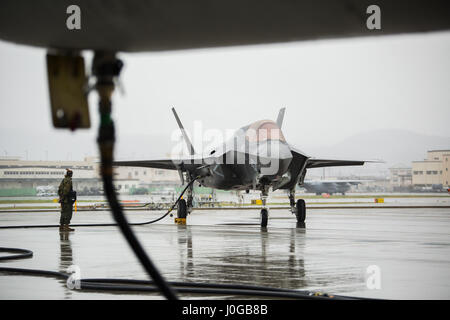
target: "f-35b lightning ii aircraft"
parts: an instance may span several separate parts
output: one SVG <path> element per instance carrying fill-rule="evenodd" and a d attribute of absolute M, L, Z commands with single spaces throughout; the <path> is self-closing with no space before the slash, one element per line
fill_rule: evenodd
<path fill-rule="evenodd" d="M 297 222 L 304 223 L 306 215 L 305 201 L 301 199 L 295 200 L 295 193 L 296 185 L 303 185 L 307 169 L 334 166 L 347 166 L 362 165 L 367 161 L 320 159 L 313 158 L 288 144 L 281 130 L 285 111 L 283 107 L 279 112 L 276 122 L 271 120 L 262 120 L 254 122 L 237 130 L 232 138 L 202 157 L 197 154 L 175 110 L 172 110 L 190 153 L 188 157 L 159 160 L 114 161 L 115 166 L 143 167 L 178 170 L 183 183 L 185 179 L 189 183 L 195 178 L 200 185 L 212 188 L 227 190 L 260 190 L 262 203 L 261 216 L 261 226 L 266 228 L 268 221 L 268 209 L 266 205 L 269 190 L 283 189 L 289 192 L 291 212 L 296 215 Z M 178 218 L 184 218 L 192 211 L 193 189 L 192 183 L 187 191 L 187 200 L 180 200 L 178 207 Z"/>

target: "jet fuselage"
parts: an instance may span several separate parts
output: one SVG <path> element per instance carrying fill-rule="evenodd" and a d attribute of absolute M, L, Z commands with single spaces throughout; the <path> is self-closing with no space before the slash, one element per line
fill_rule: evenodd
<path fill-rule="evenodd" d="M 261 120 L 253 123 L 240 129 L 234 134 L 232 138 L 218 148 L 212 150 L 208 158 L 212 163 L 208 165 L 209 175 L 203 178 L 199 182 L 203 185 L 209 187 L 228 190 L 233 189 L 237 190 L 260 189 L 261 187 L 271 185 L 286 177 L 289 167 L 293 157 L 290 149 L 284 138 L 281 130 L 275 122 L 270 120 Z"/>

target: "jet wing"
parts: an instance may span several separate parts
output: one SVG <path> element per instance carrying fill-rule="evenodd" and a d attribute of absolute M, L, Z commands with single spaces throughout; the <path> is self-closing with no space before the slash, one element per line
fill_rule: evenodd
<path fill-rule="evenodd" d="M 113 161 L 113 166 L 137 167 L 142 167 L 155 168 L 162 169 L 177 170 L 177 168 L 174 163 L 170 160 L 132 160 L 128 161 Z"/>
<path fill-rule="evenodd" d="M 450 21 L 448 17 L 449 1 L 445 0 L 301 0 L 296 1 L 280 0 L 232 0 L 222 1 L 200 0 L 117 0 L 113 1 L 69 0 L 1 0 L 0 5 L 0 39 L 18 43 L 51 48 L 79 50 L 85 49 L 136 52 L 170 50 L 307 40 L 330 38 L 385 35 L 412 32 L 424 32 L 450 29 Z M 381 9 L 381 30 L 370 30 L 366 25 L 368 17 L 367 8 L 374 3 Z M 74 31 L 65 26 L 72 14 L 66 14 L 69 5 L 77 4 L 81 10 L 80 29 Z"/>
<path fill-rule="evenodd" d="M 205 165 L 205 159 L 201 158 L 191 158 L 189 159 L 173 159 L 151 160 L 137 160 L 115 161 L 113 162 L 113 166 L 141 167 L 174 170 L 178 170 L 183 169 L 192 170 Z"/>
<path fill-rule="evenodd" d="M 381 161 L 367 160 L 345 160 L 325 159 L 321 159 L 309 158 L 307 161 L 306 168 L 317 168 L 324 167 L 345 166 L 358 166 L 363 165 L 367 162 L 379 162 Z"/>

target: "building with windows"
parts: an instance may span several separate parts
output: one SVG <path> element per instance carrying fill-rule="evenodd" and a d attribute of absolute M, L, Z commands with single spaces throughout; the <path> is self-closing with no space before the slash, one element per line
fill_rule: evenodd
<path fill-rule="evenodd" d="M 142 187 L 146 188 L 150 187 L 173 186 L 177 186 L 181 184 L 178 171 L 174 170 L 168 170 L 152 168 L 134 167 L 114 167 L 114 175 L 116 190 L 122 193 L 128 193 L 132 189 Z"/>
<path fill-rule="evenodd" d="M 69 168 L 74 172 L 72 180 L 74 189 L 80 194 L 98 194 L 102 189 L 102 184 L 99 172 L 99 164 L 96 158 L 92 157 L 88 157 L 81 161 L 34 161 L 22 160 L 16 157 L 0 157 L 0 196 L 29 195 L 35 195 L 40 187 L 52 187 L 53 190 L 58 187 L 66 172 L 65 168 Z M 133 189 L 142 186 L 149 187 L 147 186 L 175 185 L 180 183 L 180 179 L 177 171 L 149 168 L 119 167 L 114 167 L 114 179 L 116 190 L 120 193 L 128 193 Z"/>
<path fill-rule="evenodd" d="M 87 158 L 83 161 L 33 161 L 23 160 L 13 157 L 0 157 L 0 195 L 24 195 L 33 195 L 38 187 L 47 186 L 58 187 L 66 172 L 65 168 L 69 168 L 75 172 L 72 180 L 74 189 L 79 191 L 86 190 L 98 190 L 101 185 L 98 176 L 98 170 L 94 158 Z"/>
<path fill-rule="evenodd" d="M 407 166 L 403 164 L 398 164 L 388 169 L 390 172 L 390 184 L 391 188 L 395 191 L 397 190 L 400 191 L 407 190 L 412 187 L 412 168 Z"/>
<path fill-rule="evenodd" d="M 432 150 L 427 152 L 427 158 L 421 161 L 412 161 L 412 180 L 414 187 L 423 188 L 437 188 L 441 187 L 448 188 L 450 180 L 449 162 L 450 156 L 450 149 L 448 150 Z"/>
<path fill-rule="evenodd" d="M 177 170 L 169 170 L 152 168 L 134 167 L 114 167 L 114 175 L 115 179 L 136 179 L 143 183 L 170 183 L 180 183 L 180 178 Z"/>

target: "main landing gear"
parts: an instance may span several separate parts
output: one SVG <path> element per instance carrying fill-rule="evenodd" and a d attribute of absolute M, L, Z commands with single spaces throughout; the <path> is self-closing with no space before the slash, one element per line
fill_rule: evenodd
<path fill-rule="evenodd" d="M 304 199 L 299 199 L 295 202 L 295 190 L 291 190 L 289 194 L 289 198 L 290 202 L 291 212 L 296 215 L 297 221 L 297 226 L 304 226 L 306 217 L 306 208 Z M 262 207 L 260 217 L 260 224 L 263 228 L 267 227 L 268 223 L 269 210 L 266 206 L 266 201 L 268 197 L 268 188 L 262 188 L 261 193 Z"/>
<path fill-rule="evenodd" d="M 266 201 L 268 197 L 268 188 L 264 187 L 262 191 L 261 192 L 262 207 L 260 217 L 260 224 L 262 228 L 266 228 L 268 223 L 268 218 L 269 214 L 268 213 L 268 209 L 266 206 Z"/>
<path fill-rule="evenodd" d="M 296 215 L 297 221 L 297 223 L 303 224 L 305 222 L 306 214 L 306 209 L 305 202 L 303 199 L 299 199 L 295 202 L 295 190 L 291 190 L 289 194 L 290 205 L 291 207 L 291 212 Z"/>
<path fill-rule="evenodd" d="M 186 219 L 188 214 L 190 214 L 193 208 L 193 185 L 194 184 L 190 185 L 186 191 L 187 199 L 188 200 L 182 199 L 179 200 L 177 207 L 177 218 L 175 219 L 175 223 L 185 225 L 186 223 Z M 189 176 L 188 179 L 188 183 L 190 183 L 190 178 Z"/>
<path fill-rule="evenodd" d="M 187 215 L 187 204 L 186 200 L 182 199 L 178 202 L 177 209 L 177 218 L 180 219 L 186 219 Z"/>

